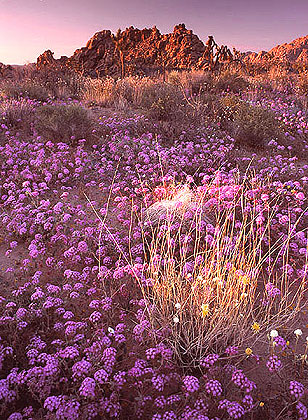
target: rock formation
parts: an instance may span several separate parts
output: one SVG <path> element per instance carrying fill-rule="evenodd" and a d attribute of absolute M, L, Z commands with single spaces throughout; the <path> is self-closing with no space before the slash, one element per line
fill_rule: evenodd
<path fill-rule="evenodd" d="M 36 65 L 37 69 L 41 70 L 45 68 L 56 67 L 65 67 L 68 59 L 66 56 L 62 56 L 60 59 L 56 59 L 52 56 L 55 54 L 50 50 L 46 50 L 45 52 L 40 55 L 37 59 L 37 61 Z"/>
<path fill-rule="evenodd" d="M 245 57 L 244 61 L 253 63 L 257 63 L 261 64 L 267 62 L 273 62 L 277 63 L 281 62 L 296 63 L 305 64 L 303 63 L 308 63 L 308 36 L 298 38 L 289 43 L 285 43 L 281 45 L 277 45 L 268 52 L 264 51 L 257 53 L 251 53 Z"/>
<path fill-rule="evenodd" d="M 138 29 L 131 26 L 123 31 L 119 31 L 115 37 L 109 29 L 98 32 L 87 42 L 86 46 L 76 50 L 73 55 L 66 60 L 61 60 L 63 64 L 85 75 L 96 76 L 113 75 L 123 76 L 123 68 L 125 63 L 125 74 L 147 74 L 159 71 L 162 72 L 166 69 L 205 69 L 209 64 L 205 54 L 207 46 L 190 30 L 186 28 L 184 24 L 175 25 L 172 33 L 162 34 L 155 26 L 150 29 Z M 37 59 L 37 67 L 42 68 L 47 65 L 53 65 L 60 60 L 54 60 L 52 51 L 48 50 Z"/>
<path fill-rule="evenodd" d="M 6 65 L 0 62 L 0 78 L 8 78 L 13 76 L 14 69 L 13 66 L 9 65 Z"/>
<path fill-rule="evenodd" d="M 42 69 L 45 67 L 50 66 L 54 66 L 56 63 L 56 61 L 54 57 L 53 58 L 54 53 L 50 50 L 46 50 L 45 52 L 40 55 L 37 59 L 37 63 L 36 64 L 38 69 Z"/>

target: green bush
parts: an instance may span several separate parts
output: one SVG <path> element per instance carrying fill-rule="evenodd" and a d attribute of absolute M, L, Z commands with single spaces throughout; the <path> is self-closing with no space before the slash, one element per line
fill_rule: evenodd
<path fill-rule="evenodd" d="M 282 133 L 282 128 L 274 113 L 268 109 L 258 106 L 254 106 L 231 96 L 223 99 L 223 111 L 225 128 L 229 131 L 230 135 L 234 137 L 236 144 L 246 145 L 251 147 L 258 148 L 264 147 L 270 139 L 281 137 Z"/>
<path fill-rule="evenodd" d="M 39 135 L 40 135 L 47 140 L 54 140 L 58 142 L 66 142 L 70 144 L 76 143 L 81 139 L 89 140 L 93 137 L 92 130 L 94 126 L 88 111 L 84 108 L 77 104 L 70 105 L 47 105 L 36 108 L 36 122 L 35 127 Z"/>
<path fill-rule="evenodd" d="M 185 117 L 186 108 L 183 96 L 177 87 L 166 84 L 156 83 L 144 90 L 141 102 L 141 107 L 146 111 L 147 115 L 150 119 L 161 121 L 174 121 L 179 119 Z"/>

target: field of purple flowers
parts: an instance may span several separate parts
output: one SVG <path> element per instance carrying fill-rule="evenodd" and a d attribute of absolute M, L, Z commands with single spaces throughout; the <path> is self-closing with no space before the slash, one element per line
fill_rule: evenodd
<path fill-rule="evenodd" d="M 159 132 L 159 125 L 139 113 L 104 113 L 98 106 L 94 111 L 77 100 L 14 98 L 1 97 L 0 131 L 0 269 L 0 418 L 12 420 L 49 419 L 150 419 L 154 420 L 307 419 L 308 389 L 308 310 L 306 290 L 307 273 L 308 179 L 308 111 L 291 97 L 279 93 L 263 91 L 257 95 L 247 93 L 241 97 L 252 107 L 268 107 L 284 125 L 283 137 L 267 137 L 262 148 L 245 147 L 226 131 L 220 120 L 212 124 L 207 121 L 192 134 L 188 129 L 168 143 Z M 150 229 L 142 221 L 143 211 L 155 203 L 173 197 L 183 186 L 203 198 L 202 210 L 217 217 L 213 223 L 201 221 L 196 228 L 195 213 L 191 209 L 184 212 L 183 219 L 193 227 L 186 230 L 177 220 L 161 220 L 157 227 Z M 196 289 L 200 307 L 194 307 L 196 299 L 189 303 L 195 312 L 192 319 L 184 314 L 185 296 L 166 295 L 158 302 L 158 294 L 169 280 L 164 267 L 169 263 L 159 240 L 153 249 L 153 238 L 164 238 L 168 229 L 177 236 L 170 239 L 174 251 L 172 264 L 180 260 L 180 270 L 173 269 L 188 297 L 195 286 L 191 279 L 209 279 L 211 270 L 215 270 L 216 288 Z M 57 127 L 51 117 L 46 124 L 45 106 L 49 115 L 60 107 L 70 109 L 91 113 L 91 125 Z M 224 215 L 234 208 L 234 227 L 211 265 L 205 264 L 204 249 L 211 250 Z M 227 287 L 230 278 L 232 291 L 241 286 L 237 311 L 215 306 L 219 287 Z M 252 218 L 241 256 L 232 255 L 232 264 L 224 254 L 235 248 L 244 229 L 243 214 Z M 255 244 L 250 239 L 260 240 L 257 256 L 246 261 Z M 194 319 L 199 330 L 193 348 L 188 343 L 195 328 Z M 224 305 L 229 306 L 234 297 L 228 292 Z M 221 324 L 215 331 L 214 314 Z M 253 269 L 253 263 L 258 260 L 258 275 Z M 205 332 L 214 331 L 209 342 Z M 197 239 L 202 251 L 196 249 Z"/>

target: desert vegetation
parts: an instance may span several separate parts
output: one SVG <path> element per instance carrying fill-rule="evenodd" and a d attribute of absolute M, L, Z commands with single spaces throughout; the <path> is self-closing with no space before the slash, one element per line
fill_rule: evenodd
<path fill-rule="evenodd" d="M 150 419 L 154 420 L 307 419 L 308 326 L 307 287 L 308 263 L 308 164 L 307 75 L 304 71 L 288 72 L 278 67 L 257 72 L 230 66 L 216 71 L 169 71 L 159 76 L 89 77 L 66 70 L 50 71 L 27 66 L 14 79 L 2 78 L 0 82 L 0 200 L 1 205 L 0 342 L 0 417 L 4 419 Z"/>

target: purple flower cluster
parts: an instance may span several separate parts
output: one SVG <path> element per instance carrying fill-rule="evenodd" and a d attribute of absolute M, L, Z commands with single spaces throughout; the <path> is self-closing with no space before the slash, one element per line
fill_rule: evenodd
<path fill-rule="evenodd" d="M 214 397 L 219 396 L 222 394 L 222 387 L 221 383 L 217 380 L 210 380 L 206 382 L 205 387 L 206 391 L 210 394 L 214 396 Z"/>
<path fill-rule="evenodd" d="M 237 402 L 233 401 L 230 401 L 226 399 L 224 399 L 219 402 L 218 407 L 218 408 L 222 410 L 226 410 L 231 419 L 238 419 L 242 417 L 245 413 L 245 410 L 242 405 Z"/>
<path fill-rule="evenodd" d="M 256 386 L 254 382 L 248 379 L 245 375 L 242 370 L 238 369 L 233 371 L 231 379 L 234 384 L 236 385 L 246 393 L 248 393 L 252 392 L 252 390 L 256 388 Z"/>
<path fill-rule="evenodd" d="M 269 297 L 273 298 L 277 297 L 281 295 L 281 291 L 272 283 L 268 282 L 265 286 L 265 289 Z"/>
<path fill-rule="evenodd" d="M 299 399 L 303 397 L 305 389 L 303 385 L 299 382 L 295 381 L 290 381 L 289 388 L 290 394 L 297 399 Z"/>
<path fill-rule="evenodd" d="M 205 367 L 203 368 L 208 368 L 214 365 L 215 362 L 219 359 L 219 355 L 213 353 L 208 355 L 200 361 L 200 366 Z"/>
<path fill-rule="evenodd" d="M 266 364 L 267 367 L 270 372 L 272 372 L 279 371 L 282 367 L 282 363 L 280 359 L 275 355 L 271 355 L 268 360 Z"/>
<path fill-rule="evenodd" d="M 193 393 L 199 390 L 200 385 L 199 382 L 198 378 L 197 378 L 194 376 L 185 376 L 183 379 L 183 384 L 184 390 L 188 393 Z"/>

